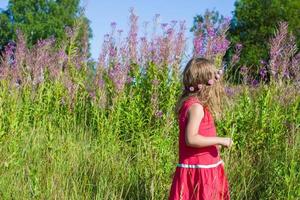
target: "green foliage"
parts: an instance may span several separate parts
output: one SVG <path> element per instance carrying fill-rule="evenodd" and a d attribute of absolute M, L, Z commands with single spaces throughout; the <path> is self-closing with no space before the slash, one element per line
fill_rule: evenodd
<path fill-rule="evenodd" d="M 12 28 L 12 24 L 10 22 L 9 17 L 7 13 L 8 12 L 4 12 L 0 13 L 0 50 L 4 47 L 2 46 L 8 43 L 11 38 L 12 40 L 12 34 L 11 30 Z"/>
<path fill-rule="evenodd" d="M 123 92 L 117 94 L 108 75 L 104 74 L 105 82 L 104 87 L 96 91 L 104 94 L 90 95 L 85 87 L 91 83 L 89 67 L 84 64 L 78 70 L 75 58 L 83 52 L 79 47 L 81 43 L 76 39 L 82 32 L 75 31 L 75 35 L 66 40 L 66 51 L 68 58 L 63 76 L 52 81 L 46 76 L 44 81 L 37 86 L 26 84 L 14 88 L 8 79 L 0 79 L 0 199 L 101 199 L 105 200 L 124 199 L 128 200 L 149 199 L 167 199 L 178 156 L 178 125 L 173 115 L 174 106 L 181 89 L 179 80 L 168 67 L 163 65 L 157 66 L 153 63 L 147 63 L 145 75 L 141 75 L 140 66 L 132 63 L 129 74 L 134 78 L 134 82 L 127 83 Z M 231 136 L 235 143 L 233 149 L 222 149 L 221 154 L 229 178 L 231 199 L 295 199 L 300 196 L 300 156 L 300 133 L 300 97 L 298 88 L 292 85 L 271 84 L 253 88 L 242 86 L 240 93 L 235 95 L 225 107 L 225 118 L 216 122 L 218 136 Z M 101 95 L 108 99 L 104 107 L 99 104 Z M 72 81 L 72 85 L 66 85 L 63 81 L 66 76 Z M 156 110 L 162 110 L 162 116 L 156 116 Z"/>
<path fill-rule="evenodd" d="M 148 77 L 144 79 L 140 77 L 136 83 L 128 87 L 124 94 L 119 96 L 108 109 L 100 109 L 98 104 L 90 98 L 82 84 L 86 71 L 79 71 L 73 74 L 76 86 L 74 99 L 69 95 L 66 87 L 60 82 L 46 81 L 37 88 L 26 86 L 19 88 L 10 88 L 6 80 L 1 80 L 0 103 L 0 176 L 0 199 L 8 199 L 12 196 L 17 199 L 49 199 L 53 198 L 64 199 L 166 199 L 169 191 L 178 156 L 178 125 L 172 115 L 167 115 L 173 111 L 173 104 L 180 89 L 178 83 L 166 79 L 166 71 L 158 69 L 153 64 L 149 64 Z M 300 195 L 299 150 L 300 98 L 295 87 L 287 85 L 282 86 L 270 85 L 255 89 L 243 86 L 242 91 L 231 100 L 231 106 L 225 107 L 225 119 L 216 122 L 219 136 L 232 136 L 236 145 L 231 149 L 222 149 L 221 156 L 225 162 L 226 172 L 229 178 L 232 199 L 295 199 Z M 154 118 L 152 111 L 151 96 L 153 92 L 158 92 L 159 104 L 165 112 L 161 118 Z M 161 81 L 157 86 L 152 84 L 149 77 L 156 77 Z M 73 63 L 68 63 L 72 68 Z"/>
<path fill-rule="evenodd" d="M 16 30 L 21 30 L 25 34 L 28 46 L 31 46 L 36 43 L 39 39 L 45 39 L 54 36 L 57 41 L 56 45 L 60 45 L 66 38 L 65 27 L 74 27 L 77 19 L 83 18 L 83 23 L 81 23 L 79 41 L 83 36 L 88 50 L 90 45 L 87 40 L 92 37 L 88 19 L 82 15 L 82 11 L 79 5 L 79 0 L 63 0 L 57 1 L 53 0 L 47 1 L 41 0 L 35 1 L 37 0 L 14 1 L 10 0 L 8 4 L 8 8 L 6 11 L 2 11 L 0 15 L 0 22 L 1 26 L 0 33 L 0 49 L 10 40 L 16 40 Z"/>
<path fill-rule="evenodd" d="M 238 0 L 235 4 L 235 8 L 234 15 L 229 33 L 232 44 L 242 43 L 244 47 L 241 54 L 241 63 L 249 66 L 253 65 L 258 66 L 260 59 L 268 59 L 269 46 L 268 45 L 269 39 L 274 33 L 279 21 L 286 21 L 289 25 L 289 29 L 296 37 L 298 46 L 300 46 L 300 12 L 299 14 L 300 6 L 300 2 L 297 0 L 290 0 L 286 1 L 280 0 L 266 0 L 262 1 L 258 0 Z"/>
<path fill-rule="evenodd" d="M 219 133 L 233 137 L 235 142 L 235 146 L 231 151 L 225 152 L 224 156 L 231 185 L 231 193 L 233 199 L 296 199 L 300 193 L 300 185 L 299 181 L 300 176 L 299 165 L 295 167 L 295 163 L 300 163 L 299 157 L 295 157 L 300 151 L 299 147 L 300 143 L 299 131 L 300 109 L 300 99 L 295 87 L 283 86 L 279 87 L 275 85 L 267 86 L 262 86 L 256 90 L 245 88 L 241 93 L 233 107 L 229 109 L 226 113 L 225 121 L 218 122 Z M 282 97 L 277 95 L 282 93 Z"/>

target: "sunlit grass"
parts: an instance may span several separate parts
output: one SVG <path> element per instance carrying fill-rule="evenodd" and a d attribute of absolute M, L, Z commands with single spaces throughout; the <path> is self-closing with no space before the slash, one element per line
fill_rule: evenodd
<path fill-rule="evenodd" d="M 71 106 L 70 101 L 61 102 L 66 91 L 58 84 L 49 84 L 37 91 L 34 97 L 27 87 L 18 90 L 10 90 L 3 87 L 0 94 L 0 131 L 1 135 L 0 162 L 0 195 L 2 199 L 147 199 L 166 199 L 168 194 L 177 159 L 178 131 L 177 124 L 171 115 L 150 119 L 145 113 L 147 105 L 142 104 L 138 92 L 135 96 L 119 98 L 113 109 L 105 111 L 99 109 L 84 92 L 77 93 L 75 105 Z M 300 196 L 299 157 L 299 94 L 296 89 L 291 86 L 263 86 L 254 90 L 245 86 L 227 109 L 225 119 L 217 122 L 218 133 L 221 137 L 225 135 L 234 137 L 235 145 L 231 150 L 223 149 L 222 154 L 229 179 L 232 199 L 295 199 Z M 171 112 L 172 107 L 168 107 L 167 111 Z"/>

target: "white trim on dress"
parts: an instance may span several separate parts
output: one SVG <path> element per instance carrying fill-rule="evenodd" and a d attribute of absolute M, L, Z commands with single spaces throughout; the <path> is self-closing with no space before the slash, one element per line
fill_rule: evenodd
<path fill-rule="evenodd" d="M 196 164 L 198 165 L 188 164 L 179 164 L 178 162 L 177 167 L 188 168 L 211 168 L 216 167 L 220 164 L 223 163 L 223 160 L 220 160 L 220 161 L 214 164 L 206 165 L 202 165 Z"/>

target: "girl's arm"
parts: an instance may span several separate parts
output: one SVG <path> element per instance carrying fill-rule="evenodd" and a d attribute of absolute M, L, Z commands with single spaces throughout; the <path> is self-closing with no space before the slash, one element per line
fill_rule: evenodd
<path fill-rule="evenodd" d="M 196 103 L 196 104 L 191 105 L 187 113 L 188 117 L 185 139 L 187 145 L 193 147 L 205 147 L 213 145 L 222 145 L 229 146 L 231 141 L 231 139 L 230 138 L 216 137 L 209 137 L 203 136 L 198 134 L 199 125 L 204 115 L 204 113 L 202 105 Z"/>

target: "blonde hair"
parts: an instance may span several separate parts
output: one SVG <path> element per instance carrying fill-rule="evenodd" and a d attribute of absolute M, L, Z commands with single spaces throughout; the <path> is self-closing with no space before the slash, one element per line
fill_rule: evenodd
<path fill-rule="evenodd" d="M 179 116 L 179 112 L 183 102 L 188 98 L 192 96 L 196 97 L 201 103 L 203 107 L 207 107 L 212 114 L 215 119 L 219 119 L 222 118 L 222 99 L 226 96 L 224 91 L 223 80 L 222 76 L 217 81 L 215 77 L 218 70 L 215 66 L 213 62 L 207 59 L 203 58 L 192 58 L 187 64 L 183 72 L 182 77 L 182 81 L 184 89 L 177 102 L 175 108 L 175 112 L 177 119 Z M 202 84 L 202 88 L 200 90 L 190 91 L 186 88 L 195 87 L 199 84 Z M 208 84 L 209 79 L 214 79 L 214 83 L 212 85 Z"/>

